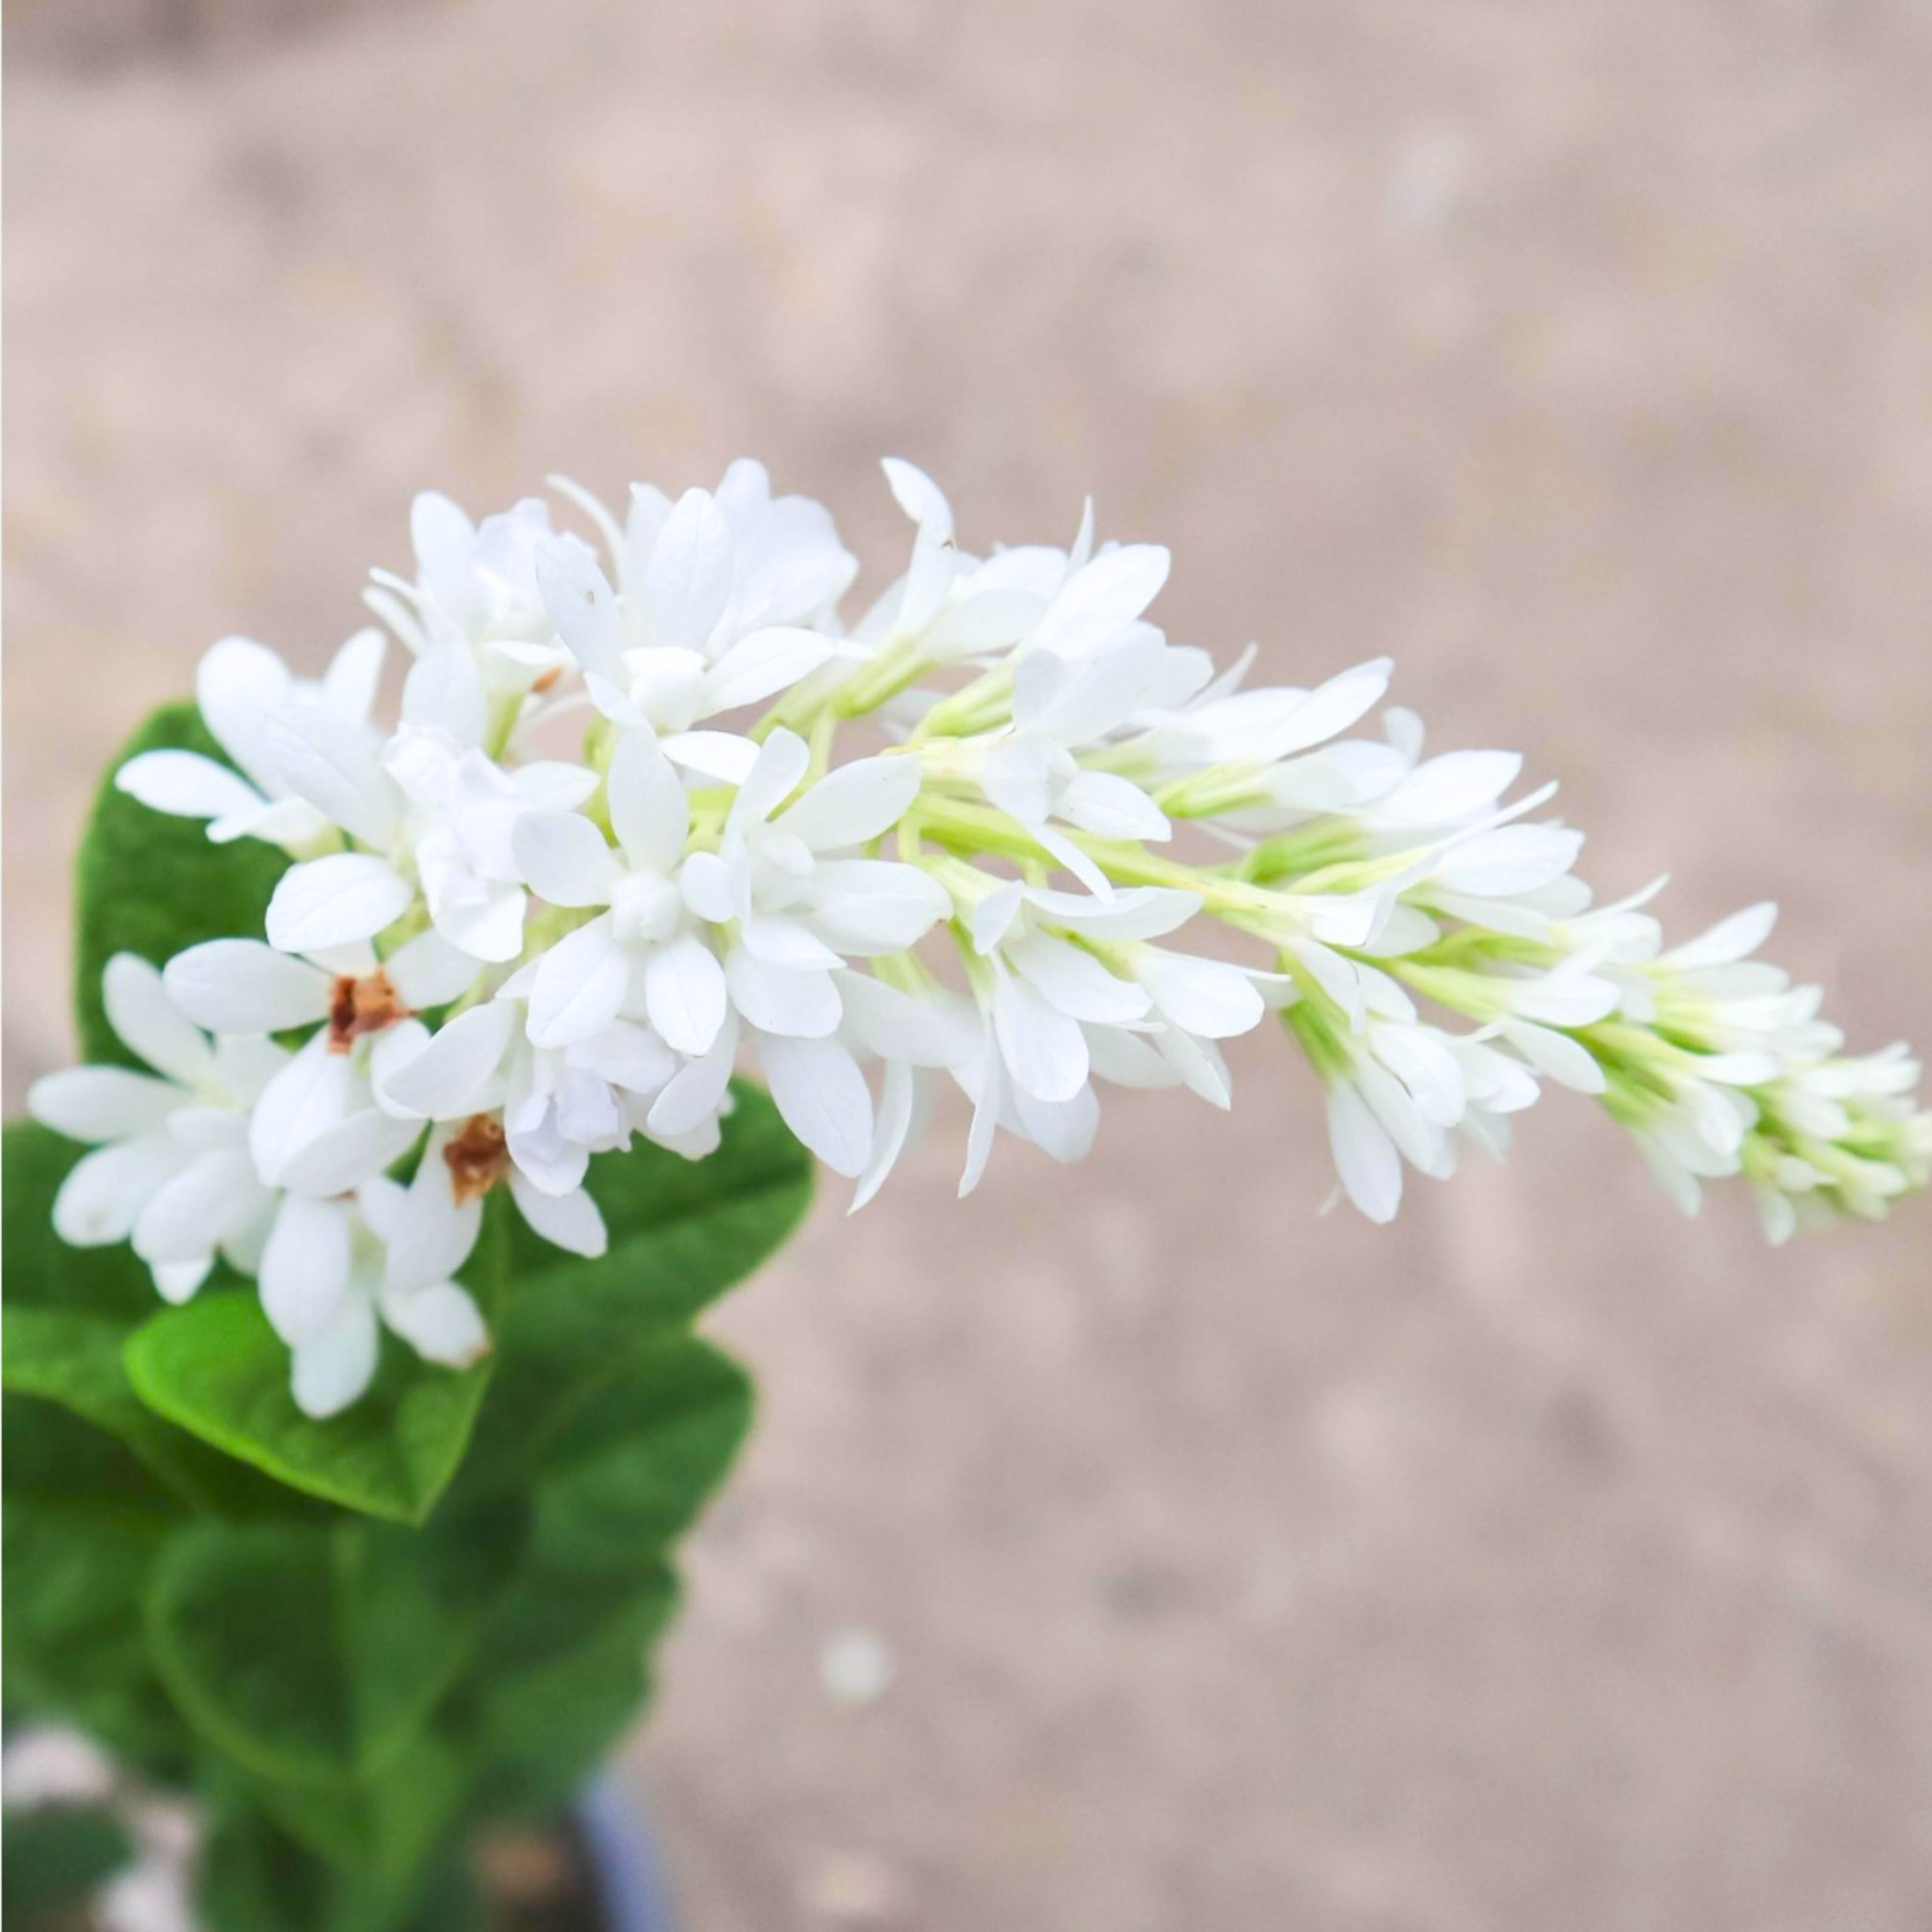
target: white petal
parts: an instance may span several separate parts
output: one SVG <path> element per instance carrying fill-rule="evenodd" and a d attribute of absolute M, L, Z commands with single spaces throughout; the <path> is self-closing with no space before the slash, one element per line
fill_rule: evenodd
<path fill-rule="evenodd" d="M 329 1016 L 334 976 L 310 963 L 253 940 L 223 938 L 190 947 L 170 960 L 162 975 L 164 988 L 178 1007 L 197 1024 L 217 1033 L 242 1035 L 273 1033 L 316 1023 Z"/>
<path fill-rule="evenodd" d="M 103 976 L 104 1004 L 110 1026 L 123 1042 L 150 1066 L 192 1087 L 208 1078 L 213 1070 L 212 1051 L 206 1036 L 173 1004 L 165 992 L 161 974 L 151 963 L 131 953 L 120 953 L 110 959 Z"/>
<path fill-rule="evenodd" d="M 816 852 L 860 845 L 882 836 L 899 822 L 918 795 L 922 774 L 917 756 L 885 755 L 861 760 L 838 768 L 810 788 L 778 821 L 780 827 L 799 838 Z"/>
<path fill-rule="evenodd" d="M 1087 1081 L 1090 1062 L 1084 1037 L 1078 1024 L 1052 1005 L 1046 997 L 1024 980 L 1004 975 L 992 1002 L 994 1026 L 1002 1056 L 1016 1084 L 1044 1101 L 1070 1100 Z"/>
<path fill-rule="evenodd" d="M 1138 786 L 1118 775 L 1083 771 L 1066 784 L 1058 801 L 1057 816 L 1099 838 L 1164 841 L 1172 837 L 1172 828 L 1167 818 Z"/>
<path fill-rule="evenodd" d="M 182 1306 L 191 1298 L 212 1270 L 215 1257 L 212 1254 L 190 1261 L 154 1264 L 150 1269 L 158 1292 L 170 1305 Z"/>
<path fill-rule="evenodd" d="M 1382 658 L 1344 671 L 1315 688 L 1270 733 L 1257 754 L 1271 760 L 1306 750 L 1338 734 L 1357 722 L 1381 699 L 1388 687 L 1392 668 L 1391 661 Z"/>
<path fill-rule="evenodd" d="M 390 1214 L 384 1277 L 386 1286 L 397 1292 L 424 1287 L 453 1276 L 467 1262 L 480 1234 L 483 1219 L 483 1201 L 456 1202 L 445 1154 L 450 1136 L 447 1130 L 434 1137 L 412 1181 Z M 380 1180 L 364 1186 L 363 1197 L 387 1190 Z"/>
<path fill-rule="evenodd" d="M 529 805 L 539 808 L 562 811 L 577 810 L 596 794 L 600 782 L 597 772 L 583 765 L 560 760 L 536 760 L 519 765 L 507 774 L 515 790 Z"/>
<path fill-rule="evenodd" d="M 1502 896 L 1535 891 L 1566 873 L 1576 860 L 1583 835 L 1570 829 L 1550 826 L 1510 825 L 1462 841 L 1444 853 L 1434 868 L 1434 878 L 1446 891 L 1479 896 Z"/>
<path fill-rule="evenodd" d="M 383 969 L 404 1005 L 417 1012 L 439 1006 L 460 997 L 475 984 L 480 970 L 479 962 L 432 928 L 408 941 L 383 963 Z"/>
<path fill-rule="evenodd" d="M 659 741 L 664 755 L 675 764 L 714 784 L 741 786 L 755 765 L 760 747 L 754 740 L 738 734 L 716 730 L 694 730 L 670 735 Z"/>
<path fill-rule="evenodd" d="M 1339 1175 L 1349 1199 L 1371 1221 L 1383 1224 L 1392 1220 L 1399 1207 L 1402 1185 L 1402 1163 L 1393 1140 L 1353 1085 L 1344 1084 L 1331 1089 L 1326 1104 L 1329 1138 Z"/>
<path fill-rule="evenodd" d="M 592 1072 L 599 1079 L 640 1096 L 655 1096 L 679 1070 L 680 1058 L 658 1034 L 646 1027 L 620 1018 L 593 1036 L 564 1051 L 567 1064 Z"/>
<path fill-rule="evenodd" d="M 953 512 L 943 493 L 929 476 L 904 459 L 890 457 L 882 459 L 881 466 L 896 500 L 909 518 L 922 530 L 942 540 L 950 538 L 954 531 Z"/>
<path fill-rule="evenodd" d="M 1073 656 L 1102 643 L 1142 614 L 1165 584 L 1170 568 L 1170 554 L 1165 547 L 1133 544 L 1106 551 L 1072 575 L 1055 598 L 1034 638 L 1034 647 Z"/>
<path fill-rule="evenodd" d="M 835 976 L 828 970 L 792 968 L 766 964 L 741 945 L 734 948 L 725 964 L 725 978 L 732 1003 L 750 1024 L 772 1034 L 806 1039 L 821 1039 L 836 1031 L 842 1012 Z"/>
<path fill-rule="evenodd" d="M 1601 1065 L 1582 1044 L 1561 1031 L 1514 1018 L 1505 1018 L 1500 1024 L 1500 1032 L 1533 1068 L 1549 1078 L 1580 1093 L 1600 1094 L 1606 1090 L 1606 1076 Z"/>
<path fill-rule="evenodd" d="M 280 952 L 304 952 L 373 937 L 404 914 L 414 896 L 412 888 L 386 860 L 369 854 L 337 854 L 294 866 L 281 877 L 267 910 L 266 927 L 269 943 Z"/>
<path fill-rule="evenodd" d="M 352 724 L 320 704 L 297 704 L 289 706 L 268 721 L 268 739 L 286 784 L 333 823 L 365 844 L 387 846 L 397 826 L 403 802 L 395 784 L 381 766 L 379 742 L 368 728 Z"/>
<path fill-rule="evenodd" d="M 645 962 L 643 976 L 645 1006 L 652 1025 L 667 1044 L 680 1053 L 700 1056 L 709 1052 L 718 1037 L 728 1009 L 726 972 L 710 948 L 695 934 L 685 934 L 663 946 L 652 949 Z"/>
<path fill-rule="evenodd" d="M 193 1150 L 163 1134 L 155 1133 L 115 1143 L 85 1155 L 65 1178 L 56 1198 L 52 1216 L 56 1233 L 70 1246 L 88 1247 L 113 1244 L 127 1240 L 139 1213 L 154 1194 L 195 1159 Z"/>
<path fill-rule="evenodd" d="M 728 1093 L 738 1040 L 736 1018 L 728 1013 L 727 1022 L 709 1052 L 689 1063 L 670 1081 L 650 1110 L 647 1126 L 652 1134 L 672 1139 L 692 1133 L 716 1114 Z"/>
<path fill-rule="evenodd" d="M 451 644 L 435 647 L 416 662 L 405 680 L 400 710 L 401 723 L 409 730 L 436 734 L 460 748 L 473 750 L 483 744 L 488 728 L 488 700 L 474 656 L 466 645 Z"/>
<path fill-rule="evenodd" d="M 702 650 L 729 601 L 732 580 L 732 546 L 730 528 L 710 493 L 696 488 L 685 492 L 660 527 L 636 596 L 649 627 L 649 642 Z"/>
<path fill-rule="evenodd" d="M 186 1096 L 173 1084 L 116 1066 L 82 1066 L 57 1072 L 35 1081 L 27 1091 L 26 1106 L 32 1118 L 68 1138 L 90 1144 L 122 1139 L 159 1127 Z"/>
<path fill-rule="evenodd" d="M 1243 969 L 1228 963 L 1151 947 L 1136 957 L 1135 970 L 1165 1018 L 1192 1034 L 1206 1038 L 1228 1038 L 1246 1033 L 1260 1023 L 1266 1009 L 1262 994 Z"/>
<path fill-rule="evenodd" d="M 515 959 L 522 949 L 527 902 L 524 889 L 515 884 L 480 884 L 471 880 L 463 896 L 442 893 L 432 896 L 430 911 L 436 929 L 453 945 L 480 961 L 502 964 Z"/>
<path fill-rule="evenodd" d="M 326 1419 L 351 1406 L 367 1388 L 376 1371 L 379 1348 L 378 1329 L 374 1307 L 367 1297 L 359 1293 L 344 1295 L 328 1324 L 292 1352 L 290 1391 L 298 1407 L 310 1418 Z"/>
<path fill-rule="evenodd" d="M 761 1064 L 774 1102 L 787 1124 L 801 1142 L 838 1174 L 854 1178 L 865 1170 L 872 1142 L 872 1104 L 863 1076 L 850 1052 L 836 1040 L 766 1036 L 760 1043 Z"/>
<path fill-rule="evenodd" d="M 155 1264 L 184 1263 L 209 1256 L 259 1204 L 261 1196 L 246 1155 L 236 1150 L 204 1154 L 158 1189 L 143 1205 L 134 1224 L 131 1241 L 142 1259 Z"/>
<path fill-rule="evenodd" d="M 600 1211 L 590 1193 L 580 1188 L 561 1196 L 547 1193 L 533 1186 L 519 1171 L 512 1170 L 509 1184 L 513 1199 L 524 1221 L 541 1238 L 565 1250 L 590 1258 L 598 1258 L 607 1252 L 609 1237 Z"/>
<path fill-rule="evenodd" d="M 488 1354 L 491 1346 L 488 1331 L 473 1298 L 459 1284 L 446 1281 L 406 1291 L 385 1291 L 381 1296 L 382 1315 L 388 1327 L 408 1342 L 424 1360 L 457 1370 L 471 1366 Z"/>
<path fill-rule="evenodd" d="M 727 822 L 728 830 L 740 831 L 770 818 L 802 781 L 810 764 L 809 748 L 797 734 L 782 727 L 773 730 L 760 749 L 731 807 Z"/>
<path fill-rule="evenodd" d="M 836 968 L 844 962 L 840 955 L 794 918 L 753 913 L 742 921 L 740 937 L 744 946 L 759 959 L 770 964 L 802 969 Z"/>
<path fill-rule="evenodd" d="M 1044 823 L 1051 813 L 1052 804 L 1051 767 L 1045 747 L 1031 740 L 1011 738 L 997 746 L 986 759 L 982 772 L 982 788 L 989 802 L 1023 826 L 1031 828 Z"/>
<path fill-rule="evenodd" d="M 871 1151 L 848 1212 L 856 1213 L 874 1197 L 902 1152 L 914 1123 L 918 1082 L 912 1068 L 902 1061 L 890 1061 L 885 1066 Z"/>
<path fill-rule="evenodd" d="M 605 914 L 568 934 L 542 957 L 529 1001 L 527 1028 L 531 1042 L 539 1047 L 559 1047 L 590 1036 L 616 1017 L 628 988 L 630 968 L 628 955 L 614 940 L 610 917 Z"/>
<path fill-rule="evenodd" d="M 627 640 L 614 590 L 589 546 L 572 538 L 565 538 L 538 545 L 535 564 L 536 578 L 547 610 L 565 645 L 582 666 L 620 686 L 626 680 L 622 653 Z"/>
<path fill-rule="evenodd" d="M 578 908 L 608 904 L 623 872 L 618 858 L 598 829 L 587 819 L 574 813 L 532 812 L 518 820 L 512 833 L 512 850 L 522 880 L 542 898 L 555 906 Z"/>
<path fill-rule="evenodd" d="M 401 1158 L 421 1136 L 420 1122 L 397 1118 L 371 1106 L 358 1110 L 317 1135 L 293 1154 L 282 1169 L 280 1184 L 290 1190 L 322 1197 L 350 1191 Z"/>
<path fill-rule="evenodd" d="M 1015 941 L 1006 950 L 1012 965 L 1059 1011 L 1078 1020 L 1118 1024 L 1140 1018 L 1150 1010 L 1150 995 L 1138 985 L 1116 976 L 1091 953 L 1066 940 L 1045 934 L 1033 934 Z"/>
<path fill-rule="evenodd" d="M 1516 781 L 1523 762 L 1519 753 L 1500 751 L 1465 751 L 1446 754 L 1418 765 L 1379 805 L 1380 813 L 1408 824 L 1428 825 L 1453 824 L 1484 812 Z"/>
<path fill-rule="evenodd" d="M 835 951 L 849 956 L 877 957 L 909 949 L 952 911 L 952 902 L 944 888 L 920 868 L 890 861 L 863 860 L 822 860 L 814 870 L 809 919 L 812 930 Z"/>
<path fill-rule="evenodd" d="M 1723 920 L 1699 938 L 1672 950 L 1665 956 L 1670 964 L 1682 971 L 1734 963 L 1754 954 L 1769 936 L 1777 919 L 1778 907 L 1768 901 L 1748 908 Z"/>
<path fill-rule="evenodd" d="M 1057 1161 L 1064 1164 L 1082 1160 L 1091 1150 L 1099 1124 L 1099 1103 L 1091 1085 L 1082 1087 L 1069 1101 L 1045 1102 L 1018 1089 L 1013 1096 L 1015 1111 L 1028 1138 Z"/>
<path fill-rule="evenodd" d="M 280 656 L 254 640 L 232 636 L 219 641 L 203 654 L 196 670 L 196 705 L 212 735 L 259 790 L 275 796 L 281 792 L 278 772 L 266 739 L 266 720 L 288 701 L 292 687 L 291 676 Z"/>
<path fill-rule="evenodd" d="M 338 1202 L 289 1195 L 283 1198 L 276 1212 L 257 1274 L 262 1309 L 283 1341 L 292 1347 L 319 1334 L 328 1323 L 348 1286 L 351 1262 L 350 1220 L 347 1210 Z"/>
<path fill-rule="evenodd" d="M 730 647 L 704 681 L 704 715 L 710 716 L 762 701 L 789 688 L 829 661 L 835 652 L 834 640 L 818 632 L 792 627 L 770 627 L 751 632 Z"/>
<path fill-rule="evenodd" d="M 172 815 L 200 819 L 218 819 L 227 814 L 258 811 L 263 802 L 258 792 L 230 768 L 196 753 L 168 748 L 140 754 L 121 766 L 115 776 L 116 788 L 152 808 Z"/>
<path fill-rule="evenodd" d="M 385 1072 L 384 1097 L 394 1106 L 407 1108 L 423 1118 L 453 1120 L 488 1108 L 500 1100 L 498 1074 L 521 1016 L 515 1004 L 500 999 L 472 1008 L 448 1021 L 434 1034 L 422 1052 L 400 1070 Z"/>
<path fill-rule="evenodd" d="M 367 722 L 376 694 L 386 652 L 387 640 L 382 632 L 373 627 L 356 632 L 338 650 L 321 681 L 322 700 L 330 710 L 352 724 Z"/>
<path fill-rule="evenodd" d="M 1127 889 L 1107 899 L 1039 889 L 1028 890 L 1025 898 L 1046 920 L 1088 936 L 1106 940 L 1146 940 L 1166 936 L 1184 924 L 1199 908 L 1202 902 L 1197 893 L 1176 889 L 1148 886 Z"/>
<path fill-rule="evenodd" d="M 613 752 L 606 782 L 611 827 L 632 866 L 670 874 L 682 854 L 688 828 L 688 806 L 683 786 L 661 747 L 648 732 L 634 730 L 621 736 Z"/>
<path fill-rule="evenodd" d="M 228 812 L 208 824 L 208 836 L 212 844 L 225 844 L 245 837 L 280 845 L 292 852 L 310 848 L 332 832 L 328 820 L 304 800 L 289 797 L 265 801 L 256 800 L 246 808 Z"/>

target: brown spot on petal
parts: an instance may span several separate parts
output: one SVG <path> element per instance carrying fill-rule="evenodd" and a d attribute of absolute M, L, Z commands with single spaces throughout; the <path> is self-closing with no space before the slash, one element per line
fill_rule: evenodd
<path fill-rule="evenodd" d="M 500 1119 L 494 1115 L 478 1114 L 468 1120 L 460 1134 L 446 1144 L 442 1155 L 452 1174 L 454 1194 L 459 1205 L 483 1197 L 505 1173 L 509 1164 L 504 1130 Z"/>
<path fill-rule="evenodd" d="M 404 1004 L 386 972 L 380 970 L 359 979 L 349 974 L 339 976 L 334 983 L 329 1013 L 328 1051 L 340 1054 L 348 1052 L 356 1039 L 382 1030 L 397 1022 L 411 1016 L 411 1010 Z"/>
<path fill-rule="evenodd" d="M 533 681 L 530 688 L 533 694 L 541 694 L 552 688 L 559 681 L 562 675 L 562 666 L 556 665 L 544 672 Z"/>

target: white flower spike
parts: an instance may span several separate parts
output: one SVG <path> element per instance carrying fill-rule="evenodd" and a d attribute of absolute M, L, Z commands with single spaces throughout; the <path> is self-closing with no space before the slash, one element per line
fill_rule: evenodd
<path fill-rule="evenodd" d="M 792 1131 L 869 1201 L 952 1084 L 972 1102 L 962 1192 L 977 1185 L 1001 1131 L 1070 1161 L 1093 1144 L 1105 1085 L 1185 1088 L 1218 1108 L 1233 1102 L 1224 1045 L 1274 1015 L 1319 1078 L 1342 1193 L 1372 1221 L 1396 1213 L 1407 1172 L 1448 1177 L 1466 1141 L 1498 1154 L 1546 1086 L 1597 1098 L 1687 1210 L 1715 1179 L 1744 1180 L 1772 1240 L 1845 1216 L 1875 1218 L 1932 1179 L 1932 1126 L 1906 1048 L 1850 1057 L 1811 988 L 1754 958 L 1774 916 L 1761 905 L 1668 950 L 1646 890 L 1600 906 L 1577 874 L 1582 835 L 1544 818 L 1548 788 L 1508 801 L 1522 760 L 1508 750 L 1424 752 L 1420 721 L 1382 704 L 1393 671 L 1385 658 L 1256 687 L 1252 647 L 1222 671 L 1149 620 L 1170 560 L 1156 544 L 1096 545 L 1090 502 L 1072 542 L 965 552 L 945 493 L 909 463 L 887 460 L 887 484 L 916 529 L 907 572 L 848 628 L 838 610 L 856 568 L 826 511 L 738 461 L 713 491 L 634 486 L 622 518 L 562 480 L 606 558 L 532 498 L 478 520 L 434 493 L 413 508 L 414 579 L 377 574 L 368 599 L 414 659 L 394 724 L 372 718 L 382 639 L 359 633 L 314 686 L 246 640 L 217 644 L 197 679 L 202 716 L 230 763 L 160 751 L 130 760 L 117 782 L 148 804 L 290 850 L 266 928 L 190 948 L 166 965 L 116 958 L 105 987 L 112 1023 L 152 1072 L 85 1067 L 36 1083 L 29 1105 L 47 1125 L 88 1144 L 56 1205 L 59 1232 L 80 1244 L 130 1239 L 170 1299 L 190 1294 L 218 1264 L 255 1278 L 308 1413 L 336 1413 L 368 1385 L 386 1328 L 428 1361 L 460 1366 L 488 1346 L 482 1311 L 457 1280 L 498 1183 L 539 1237 L 586 1256 L 608 1239 L 585 1181 L 592 1159 L 645 1138 L 696 1160 L 718 1146 L 738 1056 L 753 1054 Z M 576 759 L 534 758 L 528 747 L 573 715 L 588 727 Z"/>

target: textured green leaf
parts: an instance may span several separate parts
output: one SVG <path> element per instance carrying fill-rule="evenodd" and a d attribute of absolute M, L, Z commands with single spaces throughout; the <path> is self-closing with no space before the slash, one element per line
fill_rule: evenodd
<path fill-rule="evenodd" d="M 536 1501 L 530 1541 L 512 1588 L 490 1615 L 476 1661 L 476 1759 L 490 1804 L 520 1810 L 556 1801 L 583 1778 L 635 1717 L 650 1689 L 649 1653 L 675 1612 L 680 1592 L 669 1557 L 672 1545 L 721 1482 L 749 1426 L 750 1384 L 735 1363 L 690 1336 L 663 1336 L 637 1348 L 557 1415 L 528 1448 Z"/>
<path fill-rule="evenodd" d="M 346 1517 L 327 1527 L 198 1523 L 178 1532 L 164 1549 L 146 1592 L 147 1628 L 156 1666 L 176 1702 L 197 1732 L 256 1776 L 284 1783 L 325 1785 L 372 1776 L 416 1738 L 429 1713 L 466 1666 L 481 1619 L 482 1576 L 470 1563 L 449 1561 L 437 1538 Z"/>
<path fill-rule="evenodd" d="M 490 1361 L 458 1372 L 422 1362 L 393 1338 L 386 1342 L 383 1365 L 369 1392 L 344 1414 L 320 1421 L 303 1414 L 289 1393 L 290 1352 L 268 1324 L 252 1292 L 205 1292 L 187 1306 L 154 1316 L 131 1336 L 124 1354 L 128 1376 L 140 1400 L 170 1422 L 296 1489 L 377 1517 L 410 1524 L 423 1522 L 459 1466 L 490 1374 Z M 464 1276 L 487 1306 L 489 1250 L 479 1243 L 478 1261 Z"/>
<path fill-rule="evenodd" d="M 130 757 L 151 750 L 177 748 L 223 758 L 191 704 L 177 704 L 154 712 L 116 754 L 98 791 L 80 852 L 76 872 L 76 1023 L 83 1058 L 90 1062 L 139 1064 L 107 1026 L 100 991 L 102 970 L 115 952 L 130 951 L 159 964 L 188 946 L 224 936 L 260 937 L 268 899 L 289 860 L 278 848 L 247 838 L 214 846 L 201 823 L 156 812 L 114 788 L 114 774 Z"/>
<path fill-rule="evenodd" d="M 587 1346 L 604 1335 L 628 1342 L 645 1328 L 686 1322 L 762 1262 L 795 1230 L 810 1203 L 814 1171 L 812 1159 L 785 1127 L 770 1097 L 749 1084 L 739 1083 L 719 1149 L 695 1162 L 645 1142 L 592 1160 L 586 1184 L 603 1213 L 610 1238 L 608 1254 L 594 1262 L 564 1258 L 517 1222 L 511 1228 L 509 1266 L 518 1291 L 511 1318 L 532 1333 L 572 1324 L 560 1342 Z"/>

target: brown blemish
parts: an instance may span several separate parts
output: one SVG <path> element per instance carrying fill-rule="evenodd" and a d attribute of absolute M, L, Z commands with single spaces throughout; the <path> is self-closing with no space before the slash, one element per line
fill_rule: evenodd
<path fill-rule="evenodd" d="M 452 1174 L 454 1195 L 459 1206 L 483 1197 L 508 1169 L 508 1160 L 504 1129 L 498 1117 L 480 1114 L 470 1119 L 460 1134 L 446 1145 L 442 1155 Z"/>
<path fill-rule="evenodd" d="M 328 1051 L 339 1054 L 348 1053 L 356 1039 L 382 1030 L 397 1022 L 411 1016 L 411 1010 L 404 1004 L 386 972 L 380 969 L 362 978 L 345 974 L 334 980 L 329 1012 Z"/>
<path fill-rule="evenodd" d="M 531 686 L 532 694 L 541 694 L 548 692 L 558 682 L 562 675 L 562 666 L 556 665 L 544 672 L 534 680 Z"/>

